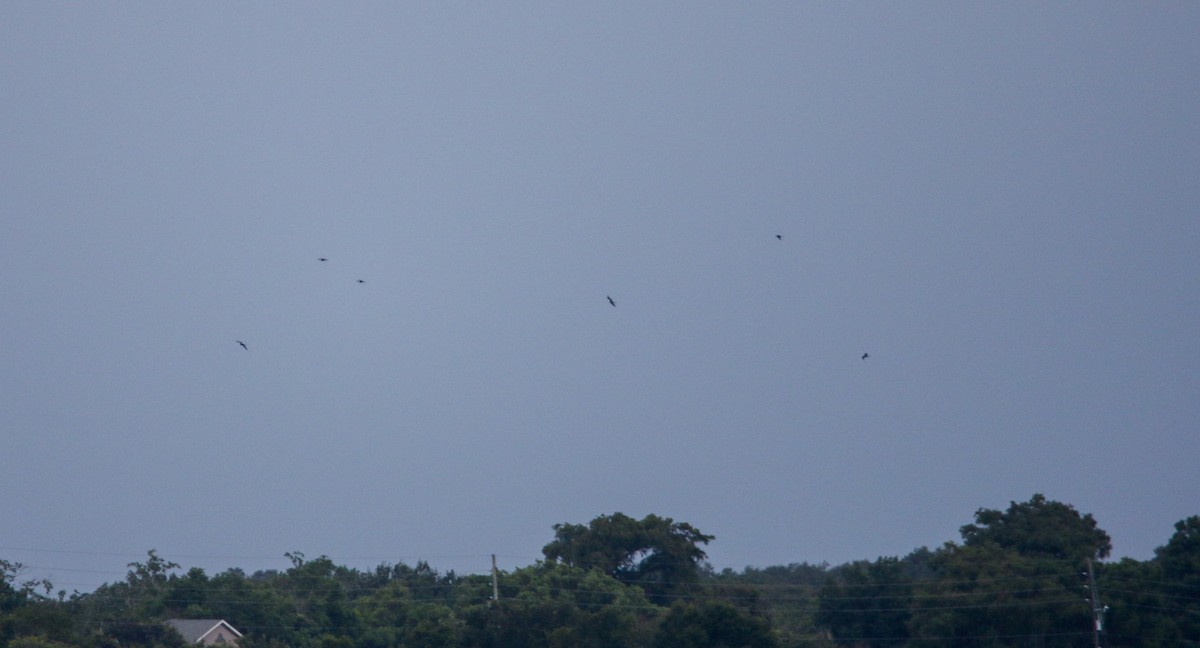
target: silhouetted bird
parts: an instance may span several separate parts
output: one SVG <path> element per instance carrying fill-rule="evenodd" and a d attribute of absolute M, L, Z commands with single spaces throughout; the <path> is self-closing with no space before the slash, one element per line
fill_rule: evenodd
<path fill-rule="evenodd" d="M 239 340 L 235 341 L 240 345 L 241 345 L 243 349 L 248 350 L 248 349 L 247 345 L 243 342 Z"/>
<path fill-rule="evenodd" d="M 869 356 L 869 354 L 868 353 L 864 353 L 861 358 L 863 360 L 867 359 Z"/>
<path fill-rule="evenodd" d="M 357 281 L 357 283 L 361 284 L 365 283 L 365 281 L 360 279 L 359 279 L 355 281 Z"/>
<path fill-rule="evenodd" d="M 607 299 L 610 304 L 614 307 L 616 306 L 615 301 L 610 297 L 612 296 L 607 296 Z"/>
<path fill-rule="evenodd" d="M 327 261 L 327 258 L 319 258 L 317 259 L 321 262 L 323 262 Z"/>
<path fill-rule="evenodd" d="M 779 240 L 782 240 L 782 235 L 778 234 L 774 236 Z"/>

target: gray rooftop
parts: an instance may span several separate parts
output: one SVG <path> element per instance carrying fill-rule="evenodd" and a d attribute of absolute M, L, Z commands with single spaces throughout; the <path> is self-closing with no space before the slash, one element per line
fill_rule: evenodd
<path fill-rule="evenodd" d="M 235 633 L 240 635 L 237 630 L 227 623 L 220 619 L 169 619 L 164 622 L 176 630 L 184 639 L 190 643 L 195 643 L 217 626 L 223 623 L 231 629 Z"/>

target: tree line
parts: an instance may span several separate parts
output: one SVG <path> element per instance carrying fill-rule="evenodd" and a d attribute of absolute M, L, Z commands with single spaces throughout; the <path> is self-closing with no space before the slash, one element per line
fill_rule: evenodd
<path fill-rule="evenodd" d="M 69 596 L 42 580 L 21 580 L 21 564 L 0 560 L 0 648 L 113 648 L 133 646 L 180 648 L 184 640 L 162 623 L 167 618 L 221 618 L 243 632 L 240 648 L 436 648 L 605 647 L 686 648 L 979 647 L 1200 646 L 1200 515 L 1181 520 L 1152 559 L 1107 561 L 1112 541 L 1091 516 L 1038 494 L 1005 510 L 980 509 L 960 530 L 961 540 L 896 556 L 836 565 L 806 564 L 715 571 L 702 548 L 714 539 L 690 525 L 651 514 L 639 520 L 620 513 L 599 516 L 587 524 L 559 523 L 536 564 L 489 576 L 437 571 L 425 562 L 385 564 L 363 571 L 292 551 L 290 569 L 247 573 L 235 568 L 211 575 L 199 568 L 184 569 L 151 549 L 144 562 L 130 563 L 126 579 Z"/>

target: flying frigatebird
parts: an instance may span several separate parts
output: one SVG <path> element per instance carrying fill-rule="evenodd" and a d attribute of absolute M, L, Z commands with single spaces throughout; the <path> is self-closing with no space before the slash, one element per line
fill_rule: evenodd
<path fill-rule="evenodd" d="M 247 345 L 242 341 L 238 340 L 236 341 L 243 349 L 248 350 L 248 349 Z"/>

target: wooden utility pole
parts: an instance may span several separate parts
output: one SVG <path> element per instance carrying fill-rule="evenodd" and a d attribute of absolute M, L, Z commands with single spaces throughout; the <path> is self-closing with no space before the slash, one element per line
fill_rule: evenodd
<path fill-rule="evenodd" d="M 1093 566 L 1091 558 L 1086 559 L 1089 594 L 1089 601 L 1092 607 L 1093 619 L 1093 648 L 1100 648 L 1101 644 L 1101 634 L 1103 630 L 1103 616 L 1107 608 L 1102 605 L 1095 582 Z"/>
<path fill-rule="evenodd" d="M 498 572 L 496 562 L 496 558 L 495 554 L 491 554 L 492 564 L 493 603 L 498 605 L 499 601 L 498 576 Z"/>

